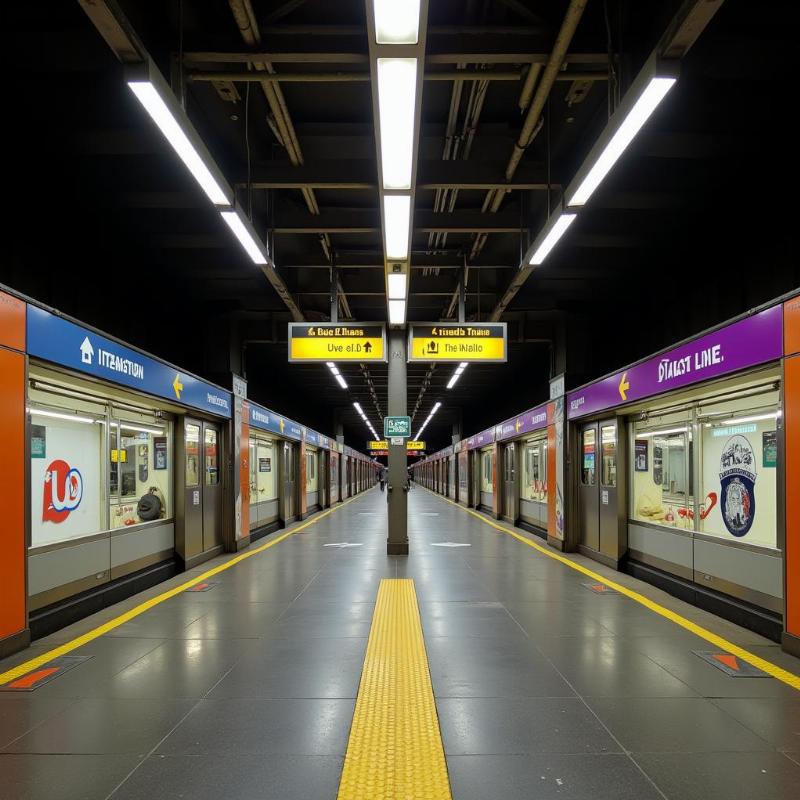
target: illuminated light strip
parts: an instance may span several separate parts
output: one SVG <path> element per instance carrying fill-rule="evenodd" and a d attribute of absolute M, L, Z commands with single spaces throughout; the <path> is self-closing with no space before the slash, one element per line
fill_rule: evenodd
<path fill-rule="evenodd" d="M 410 190 L 411 186 L 413 157 L 414 121 L 416 102 L 417 58 L 377 58 L 377 81 L 382 177 L 384 189 Z"/>
<path fill-rule="evenodd" d="M 115 618 L 72 640 L 16 666 L 0 674 L 0 685 L 4 685 L 42 667 L 54 659 L 66 655 L 139 616 L 169 599 L 178 595 L 197 584 L 202 583 L 242 562 L 271 548 L 293 535 L 313 525 L 348 504 L 361 498 L 363 493 L 315 515 L 312 519 L 252 550 L 248 550 L 232 558 L 224 563 L 147 600 Z"/>
<path fill-rule="evenodd" d="M 438 498 L 455 506 L 496 530 L 507 534 L 544 555 L 610 588 L 717 647 L 746 662 L 793 688 L 800 691 L 800 676 L 793 673 L 761 657 L 754 654 L 659 604 L 649 598 L 590 569 L 549 548 L 528 539 L 521 534 L 489 519 L 478 513 L 432 491 L 427 489 L 432 494 Z"/>
<path fill-rule="evenodd" d="M 94 424 L 97 420 L 90 418 L 77 415 L 49 411 L 32 408 L 26 408 L 27 412 L 33 416 L 41 416 L 67 420 L 87 424 Z"/>
<path fill-rule="evenodd" d="M 584 205 L 611 169 L 666 95 L 676 82 L 675 77 L 653 77 L 598 157 L 586 176 L 572 194 L 567 198 L 566 205 L 572 207 Z"/>
<path fill-rule="evenodd" d="M 529 264 L 534 266 L 541 265 L 575 219 L 578 214 L 565 212 L 561 214 L 549 232 L 548 232 L 531 257 Z"/>
<path fill-rule="evenodd" d="M 225 222 L 234 234 L 254 264 L 259 265 L 265 265 L 269 264 L 269 260 L 263 247 L 248 228 L 248 223 L 237 208 L 230 210 L 221 210 L 220 213 Z"/>
<path fill-rule="evenodd" d="M 468 362 L 461 362 L 454 372 L 449 381 L 446 388 L 451 389 L 457 382 L 461 375 L 468 365 Z"/>

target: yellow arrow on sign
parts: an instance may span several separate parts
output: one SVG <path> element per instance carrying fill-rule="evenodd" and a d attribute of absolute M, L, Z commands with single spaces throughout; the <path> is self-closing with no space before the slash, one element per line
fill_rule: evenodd
<path fill-rule="evenodd" d="M 177 372 L 172 385 L 174 391 L 177 399 L 180 400 L 181 398 L 181 392 L 183 391 L 184 387 L 180 380 L 180 376 Z"/>
<path fill-rule="evenodd" d="M 618 388 L 620 396 L 623 401 L 627 400 L 627 393 L 630 388 L 630 384 L 627 380 L 627 372 L 624 372 L 621 378 Z"/>

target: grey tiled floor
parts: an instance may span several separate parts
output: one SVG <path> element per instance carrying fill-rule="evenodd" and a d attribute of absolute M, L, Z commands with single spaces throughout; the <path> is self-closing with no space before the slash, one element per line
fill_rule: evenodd
<path fill-rule="evenodd" d="M 330 799 L 336 796 L 377 588 L 382 577 L 414 577 L 454 800 L 517 800 L 539 798 L 662 800 L 794 800 L 800 796 L 800 693 L 771 679 L 733 679 L 691 654 L 710 645 L 622 596 L 599 596 L 580 586 L 588 579 L 417 487 L 410 494 L 411 557 L 389 559 L 385 554 L 385 496 L 374 490 L 291 538 L 213 578 L 220 584 L 207 593 L 180 594 L 76 652 L 93 657 L 32 694 L 0 694 L 0 800 L 96 798 Z M 798 673 L 800 665 L 766 640 L 683 604 L 628 577 L 615 575 L 616 579 Z M 142 595 L 36 644 L 31 655 L 84 632 L 141 601 Z M 347 549 L 325 548 L 325 544 L 346 541 L 361 545 Z M 438 548 L 433 542 L 468 542 L 465 548 Z M 144 594 L 150 597 L 187 578 L 181 577 Z M 576 556 L 604 575 L 607 569 Z"/>

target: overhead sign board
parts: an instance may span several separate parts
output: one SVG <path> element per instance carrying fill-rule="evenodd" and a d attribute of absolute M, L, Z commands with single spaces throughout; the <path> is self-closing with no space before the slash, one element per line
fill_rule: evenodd
<path fill-rule="evenodd" d="M 420 451 L 425 449 L 425 442 L 421 440 L 409 440 L 406 443 L 407 450 L 411 450 Z"/>
<path fill-rule="evenodd" d="M 372 455 L 386 455 L 388 450 L 389 445 L 388 440 L 371 440 L 367 442 L 367 448 Z M 406 440 L 406 448 L 408 452 L 416 452 L 425 450 L 425 442 L 420 440 Z"/>
<path fill-rule="evenodd" d="M 438 362 L 507 362 L 507 323 L 494 323 L 433 323 L 413 324 L 409 325 L 409 361 Z"/>
<path fill-rule="evenodd" d="M 388 447 L 388 442 L 385 440 L 369 440 L 367 443 L 367 448 L 369 451 L 378 450 L 386 450 Z"/>
<path fill-rule="evenodd" d="M 408 416 L 388 416 L 384 418 L 384 436 L 387 438 L 397 437 L 410 438 L 411 430 L 411 418 Z"/>
<path fill-rule="evenodd" d="M 337 362 L 344 361 L 367 362 L 386 362 L 385 324 L 381 323 L 357 323 L 347 324 L 325 323 L 289 323 L 288 334 L 288 354 L 290 362 Z"/>
<path fill-rule="evenodd" d="M 27 345 L 30 355 L 133 389 L 203 411 L 230 418 L 232 410 L 232 397 L 231 393 L 180 370 L 43 309 L 29 304 L 27 314 Z"/>

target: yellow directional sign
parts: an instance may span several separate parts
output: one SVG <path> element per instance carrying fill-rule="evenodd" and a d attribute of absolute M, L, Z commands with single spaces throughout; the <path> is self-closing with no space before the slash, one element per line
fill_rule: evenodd
<path fill-rule="evenodd" d="M 367 443 L 367 448 L 369 452 L 378 451 L 388 451 L 388 440 L 369 440 Z M 420 440 L 407 440 L 406 445 L 407 451 L 423 451 L 425 448 L 425 442 Z"/>
<path fill-rule="evenodd" d="M 184 387 L 180 380 L 180 376 L 177 372 L 172 386 L 177 399 L 180 400 L 181 398 L 181 392 L 183 391 Z"/>
<path fill-rule="evenodd" d="M 406 449 L 414 451 L 420 451 L 425 449 L 425 442 L 420 440 L 408 440 L 406 443 Z"/>
<path fill-rule="evenodd" d="M 630 388 L 630 384 L 627 378 L 627 372 L 624 372 L 620 380 L 618 388 L 620 396 L 623 401 L 627 400 L 627 393 Z"/>
<path fill-rule="evenodd" d="M 424 323 L 410 325 L 409 340 L 409 361 L 440 362 L 507 362 L 507 332 L 505 323 L 454 323 L 450 324 Z"/>
<path fill-rule="evenodd" d="M 367 449 L 371 451 L 374 450 L 388 450 L 388 442 L 385 440 L 371 440 L 367 442 Z"/>
<path fill-rule="evenodd" d="M 346 361 L 365 362 L 386 361 L 385 327 L 383 323 L 319 323 L 315 324 L 303 323 L 289 323 L 288 336 L 288 354 L 290 362 L 335 362 Z"/>

